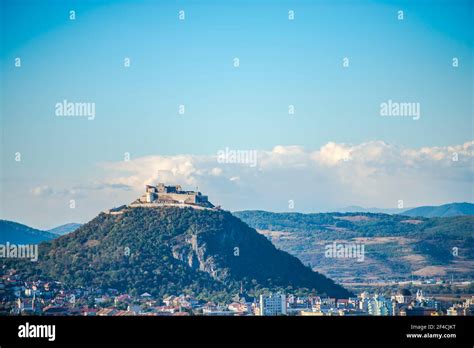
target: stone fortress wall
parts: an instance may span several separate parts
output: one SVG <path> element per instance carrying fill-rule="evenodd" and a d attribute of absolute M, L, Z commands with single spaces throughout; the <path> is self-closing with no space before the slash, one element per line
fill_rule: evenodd
<path fill-rule="evenodd" d="M 148 204 L 158 205 L 165 204 L 181 204 L 194 205 L 209 208 L 214 208 L 213 204 L 209 202 L 208 197 L 197 191 L 183 191 L 180 185 L 171 186 L 167 186 L 162 183 L 158 183 L 156 186 L 150 185 L 146 185 L 146 189 L 144 194 L 139 199 L 132 203 L 132 205 L 138 205 L 145 206 Z"/>

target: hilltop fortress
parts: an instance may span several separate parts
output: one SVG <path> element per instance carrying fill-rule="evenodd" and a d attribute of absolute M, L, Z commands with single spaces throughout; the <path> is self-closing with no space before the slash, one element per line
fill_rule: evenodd
<path fill-rule="evenodd" d="M 136 200 L 130 204 L 130 207 L 153 207 L 165 205 L 177 205 L 181 206 L 184 205 L 199 208 L 215 208 L 213 204 L 208 201 L 208 196 L 202 195 L 201 192 L 195 191 L 183 191 L 180 185 L 171 186 L 167 186 L 162 183 L 158 183 L 157 186 L 147 185 L 144 194 Z"/>

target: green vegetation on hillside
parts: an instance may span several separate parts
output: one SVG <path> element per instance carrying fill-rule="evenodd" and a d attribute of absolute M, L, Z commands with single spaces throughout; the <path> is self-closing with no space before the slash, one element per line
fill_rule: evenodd
<path fill-rule="evenodd" d="M 264 237 L 228 212 L 171 207 L 158 208 L 135 208 L 127 210 L 121 215 L 108 215 L 103 213 L 74 232 L 40 245 L 39 261 L 35 263 L 22 261 L 12 262 L 12 266 L 30 278 L 44 278 L 61 281 L 69 286 L 84 287 L 115 288 L 136 295 L 146 291 L 158 297 L 172 294 L 193 293 L 203 299 L 217 299 L 236 294 L 242 285 L 245 291 L 251 295 L 259 292 L 290 289 L 310 293 L 326 294 L 337 297 L 347 297 L 349 293 L 331 280 L 303 265 L 297 258 L 277 249 Z"/>
<path fill-rule="evenodd" d="M 339 279 L 351 277 L 362 279 L 373 276 L 380 279 L 385 277 L 408 278 L 414 272 L 430 266 L 452 266 L 452 270 L 461 276 L 472 274 L 472 268 L 467 264 L 461 268 L 455 266 L 455 262 L 472 262 L 474 258 L 474 216 L 462 216 L 439 218 L 407 217 L 409 216 L 367 213 L 325 213 L 321 214 L 275 213 L 260 211 L 244 211 L 233 213 L 253 227 L 262 231 L 277 247 L 299 257 L 305 264 L 309 263 L 329 276 Z M 352 260 L 328 259 L 324 257 L 324 246 L 336 240 L 348 243 L 361 242 L 365 244 L 366 259 L 363 263 L 352 262 Z M 427 274 L 428 269 L 419 274 Z M 453 255 L 456 248 L 458 255 Z"/>

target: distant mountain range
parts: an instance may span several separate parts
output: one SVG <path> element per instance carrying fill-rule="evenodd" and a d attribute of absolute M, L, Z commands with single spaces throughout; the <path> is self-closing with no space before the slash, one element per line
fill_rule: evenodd
<path fill-rule="evenodd" d="M 82 226 L 82 224 L 76 223 L 66 223 L 68 224 L 61 225 L 52 229 L 48 230 L 48 232 L 59 235 L 64 235 L 70 233 L 74 231 L 81 226 Z"/>
<path fill-rule="evenodd" d="M 323 275 L 312 270 L 295 257 L 276 248 L 270 241 L 229 212 L 218 210 L 201 210 L 190 208 L 168 207 L 153 208 L 129 208 L 113 215 L 102 213 L 74 232 L 40 244 L 38 262 L 19 260 L 7 260 L 24 278 L 34 279 L 39 273 L 43 279 L 56 280 L 74 286 L 114 288 L 134 294 L 147 292 L 160 297 L 170 294 L 193 292 L 203 299 L 207 299 L 238 294 L 241 288 L 253 297 L 260 291 L 289 291 L 293 289 L 341 298 L 346 298 L 352 294 Z"/>
<path fill-rule="evenodd" d="M 0 220 L 0 244 L 3 244 L 7 242 L 14 244 L 37 244 L 43 241 L 47 241 L 58 237 L 58 236 L 70 233 L 74 231 L 81 226 L 81 224 L 75 223 L 68 223 L 46 231 L 33 228 L 26 225 L 11 221 L 5 220 Z"/>
<path fill-rule="evenodd" d="M 354 206 L 348 206 L 337 210 L 337 212 L 344 213 L 352 213 L 356 212 L 367 213 L 373 213 L 394 214 L 399 214 L 403 213 L 404 209 L 400 209 L 394 208 L 390 209 L 376 208 L 374 207 L 370 208 L 366 208 L 359 206 Z"/>
<path fill-rule="evenodd" d="M 403 211 L 402 215 L 417 217 L 417 216 L 428 217 L 448 217 L 470 215 L 474 215 L 474 204 L 470 203 L 452 203 L 439 206 L 424 206 L 411 209 Z"/>
<path fill-rule="evenodd" d="M 469 215 L 474 215 L 474 204 L 470 203 L 451 203 L 439 206 L 423 206 L 414 208 L 402 209 L 398 209 L 394 208 L 390 209 L 376 208 L 366 208 L 359 206 L 349 206 L 338 210 L 338 212 L 345 213 L 352 213 L 356 212 L 367 213 L 373 213 L 396 214 L 408 216 L 435 217 L 447 217 Z"/>
<path fill-rule="evenodd" d="M 0 220 L 0 244 L 4 244 L 7 242 L 14 244 L 36 244 L 45 241 L 53 239 L 57 237 L 57 235 L 50 232 L 40 230 L 32 228 L 22 224 L 6 220 Z"/>

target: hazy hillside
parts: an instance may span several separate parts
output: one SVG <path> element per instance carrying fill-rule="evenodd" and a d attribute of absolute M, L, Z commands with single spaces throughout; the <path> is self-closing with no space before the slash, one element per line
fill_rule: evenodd
<path fill-rule="evenodd" d="M 48 232 L 59 235 L 64 235 L 70 233 L 74 231 L 82 225 L 83 224 L 75 223 L 69 223 L 67 224 L 61 225 L 49 230 L 48 231 Z"/>
<path fill-rule="evenodd" d="M 50 240 L 57 237 L 55 234 L 48 232 L 35 229 L 22 224 L 11 221 L 5 220 L 0 220 L 0 244 L 4 244 L 7 242 L 14 244 L 35 244 L 39 243 L 43 241 Z"/>
<path fill-rule="evenodd" d="M 233 213 L 271 240 L 277 247 L 298 257 L 305 264 L 309 264 L 331 278 L 342 282 L 404 278 L 409 278 L 411 274 L 428 277 L 453 275 L 463 277 L 474 277 L 474 216 L 463 216 L 439 218 L 410 217 L 399 215 L 360 213 L 329 213 L 319 214 L 275 213 L 260 211 L 243 211 Z M 348 244 L 352 243 L 363 244 L 365 248 L 365 258 L 363 262 L 348 258 L 344 259 L 326 258 L 324 252 L 327 245 L 334 242 Z"/>
<path fill-rule="evenodd" d="M 447 217 L 469 215 L 474 215 L 474 204 L 470 203 L 452 203 L 439 206 L 424 206 L 411 209 L 403 212 L 403 215 L 417 217 L 415 216 L 430 217 Z"/>

